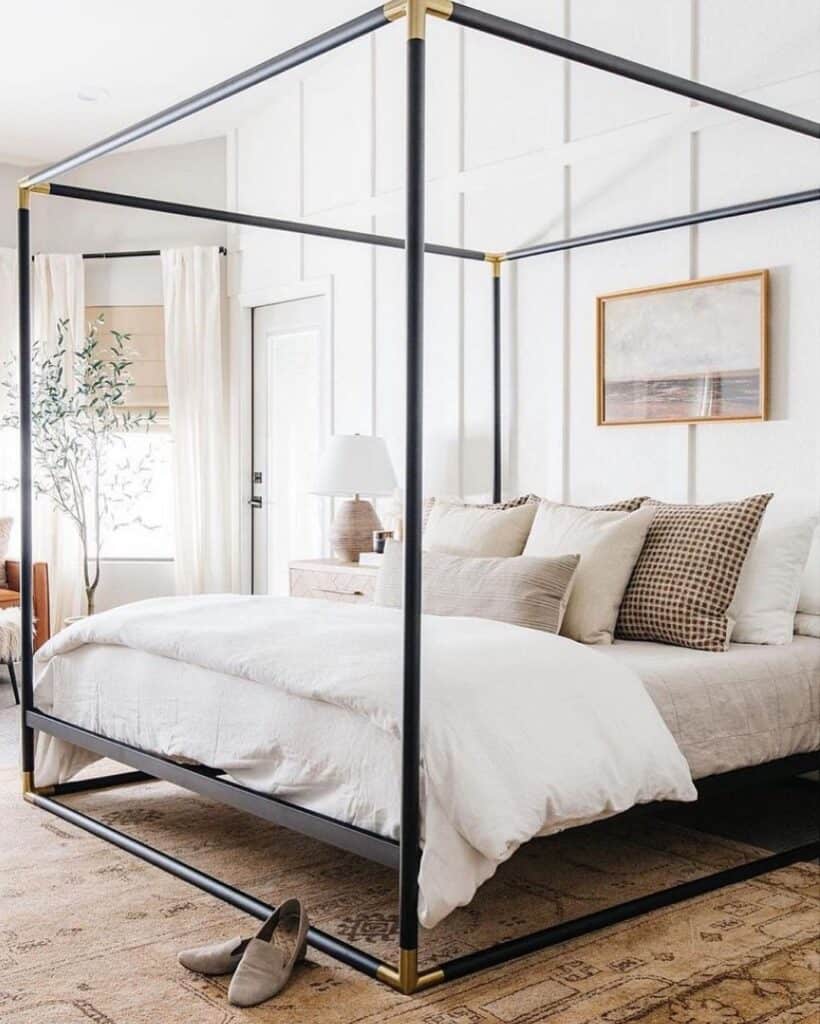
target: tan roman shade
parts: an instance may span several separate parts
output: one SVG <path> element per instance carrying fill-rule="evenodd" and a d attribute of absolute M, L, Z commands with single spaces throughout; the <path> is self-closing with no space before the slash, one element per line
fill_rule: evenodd
<path fill-rule="evenodd" d="M 163 305 L 151 306 L 86 306 L 87 319 L 91 322 L 102 313 L 105 322 L 99 334 L 103 345 L 106 349 L 113 330 L 131 335 L 131 345 L 135 352 L 131 372 L 135 385 L 130 389 L 126 402 L 127 407 L 134 410 L 153 409 L 157 411 L 159 424 L 168 424 L 168 399 L 164 351 L 164 314 Z"/>

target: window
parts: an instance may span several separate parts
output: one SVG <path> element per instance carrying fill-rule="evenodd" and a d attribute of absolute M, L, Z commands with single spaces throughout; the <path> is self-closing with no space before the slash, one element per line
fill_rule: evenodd
<path fill-rule="evenodd" d="M 104 542 L 102 557 L 109 559 L 170 559 L 174 558 L 171 452 L 172 439 L 169 432 L 168 403 L 164 355 L 164 323 L 162 306 L 95 306 L 86 308 L 87 320 L 92 321 L 102 314 L 105 323 L 100 330 L 100 338 L 104 347 L 113 330 L 131 335 L 130 347 L 134 350 L 131 374 L 135 382 L 126 399 L 126 407 L 133 411 L 156 410 L 157 422 L 148 433 L 140 432 L 122 436 L 122 456 L 134 465 L 145 459 L 151 460 L 150 491 L 140 499 L 133 509 L 133 523 L 109 534 Z"/>
<path fill-rule="evenodd" d="M 136 384 L 129 392 L 126 403 L 127 407 L 135 410 L 156 409 L 161 426 L 168 426 L 168 401 L 164 353 L 164 308 L 160 306 L 90 306 L 86 308 L 87 319 L 94 322 L 101 314 L 104 318 L 104 324 L 99 333 L 104 346 L 114 330 L 131 336 L 131 346 L 134 352 L 131 374 Z"/>

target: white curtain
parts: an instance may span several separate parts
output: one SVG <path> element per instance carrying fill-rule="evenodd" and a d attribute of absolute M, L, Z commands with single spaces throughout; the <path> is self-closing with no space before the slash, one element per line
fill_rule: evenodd
<path fill-rule="evenodd" d="M 11 368 L 11 361 L 16 357 L 18 340 L 17 250 L 0 247 L 0 376 L 4 381 Z M 17 430 L 0 430 L 0 482 L 11 482 L 19 477 L 19 436 Z M 9 551 L 13 558 L 19 551 L 19 515 L 20 499 L 19 490 L 4 489 L 0 490 L 0 517 L 12 516 L 15 520 Z M 6 390 L 0 388 L 0 416 L 9 411 Z"/>
<path fill-rule="evenodd" d="M 82 553 L 78 537 L 72 523 L 55 509 L 47 499 L 40 497 L 34 502 L 34 559 L 49 563 L 52 630 L 59 630 L 67 616 L 79 614 L 84 610 L 82 584 Z M 69 319 L 69 340 L 72 346 L 83 336 L 85 315 L 83 266 L 81 256 L 36 256 L 34 271 L 34 307 L 33 338 L 47 347 L 56 345 L 57 319 Z M 13 249 L 0 249 L 0 372 L 5 377 L 11 359 L 16 356 L 18 337 L 17 254 Z M 7 480 L 16 479 L 19 474 L 19 437 L 16 431 L 1 431 L 0 436 L 0 478 Z M 10 491 L 0 490 L 0 514 L 15 516 L 15 529 L 12 535 L 11 550 L 15 555 L 19 550 L 19 490 Z M 0 398 L 5 405 L 5 391 Z"/>
<path fill-rule="evenodd" d="M 178 594 L 225 592 L 232 588 L 231 486 L 229 476 L 229 351 L 222 329 L 220 261 L 218 247 L 192 247 L 162 251 L 167 386 L 172 437 L 175 533 L 175 575 Z"/>
<path fill-rule="evenodd" d="M 57 321 L 63 319 L 69 320 L 65 346 L 69 353 L 82 346 L 86 328 L 84 273 L 82 255 L 49 254 L 35 256 L 33 288 L 33 339 L 47 352 L 54 351 L 57 341 Z M 36 497 L 34 504 L 34 559 L 48 563 L 51 601 L 51 625 L 54 632 L 62 628 L 65 618 L 85 612 L 82 565 L 82 550 L 78 534 L 70 519 L 58 511 L 46 497 Z M 72 367 L 69 354 L 67 358 L 66 377 L 70 384 Z"/>

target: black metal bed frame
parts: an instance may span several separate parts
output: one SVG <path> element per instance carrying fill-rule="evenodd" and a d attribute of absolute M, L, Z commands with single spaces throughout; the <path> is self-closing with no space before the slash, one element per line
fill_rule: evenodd
<path fill-rule="evenodd" d="M 423 313 L 425 253 L 489 262 L 492 272 L 493 324 L 493 497 L 500 501 L 502 489 L 501 412 L 501 273 L 504 262 L 820 200 L 818 188 L 497 253 L 425 243 L 425 28 L 428 15 L 820 140 L 820 124 L 461 4 L 452 0 L 393 0 L 160 112 L 21 180 L 18 188 L 19 321 L 21 462 L 22 772 L 24 797 L 34 804 L 258 918 L 267 917 L 273 907 L 60 802 L 58 796 L 158 778 L 399 870 L 399 960 L 391 965 L 314 927 L 309 934 L 309 945 L 407 995 L 564 941 L 819 854 L 820 842 L 807 844 L 608 908 L 420 971 L 418 964 L 418 876 L 420 860 L 420 705 Z M 34 707 L 32 636 L 32 523 L 30 251 L 30 195 L 43 194 L 406 250 L 406 531 L 404 575 L 403 712 L 400 841 L 396 841 L 237 785 L 213 768 L 184 766 L 42 713 Z M 406 239 L 87 189 L 55 182 L 58 176 L 399 19 L 406 19 L 407 102 Z M 37 788 L 34 777 L 35 733 L 56 736 L 133 769 L 118 775 Z M 820 754 L 795 756 L 699 781 L 699 794 L 798 774 L 820 767 Z"/>

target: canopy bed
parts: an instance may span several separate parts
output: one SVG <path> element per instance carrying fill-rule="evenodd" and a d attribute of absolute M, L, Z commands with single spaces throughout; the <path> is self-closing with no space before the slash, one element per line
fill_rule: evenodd
<path fill-rule="evenodd" d="M 500 253 L 430 243 L 425 240 L 425 25 L 428 15 L 558 57 L 578 62 L 790 131 L 820 139 L 820 124 L 449 0 L 394 0 L 111 136 L 24 179 L 18 189 L 22 522 L 22 604 L 24 645 L 22 670 L 23 786 L 26 800 L 260 919 L 272 912 L 269 905 L 59 801 L 58 796 L 153 778 L 162 779 L 396 869 L 399 877 L 399 958 L 391 965 L 319 929 L 310 929 L 309 945 L 408 994 L 815 855 L 820 843 L 792 849 L 654 893 L 422 970 L 418 966 L 418 934 L 423 843 L 420 766 L 426 728 L 446 728 L 446 721 L 428 721 L 444 703 L 440 690 L 430 686 L 428 718 L 422 723 L 422 423 L 424 254 L 489 263 L 493 300 L 493 499 L 500 502 L 502 490 L 501 395 L 501 274 L 506 263 L 594 244 L 819 201 L 820 188 L 618 228 Z M 196 764 L 180 763 L 176 753 L 157 754 L 136 734 L 121 735 L 98 718 L 90 728 L 53 713 L 57 704 L 53 679 L 35 701 L 32 643 L 32 590 L 30 224 L 32 194 L 79 200 L 406 250 L 406 536 L 404 548 L 403 611 L 393 614 L 400 652 L 400 706 L 385 708 L 371 691 L 351 694 L 370 715 L 384 718 L 393 743 L 384 755 L 400 772 L 401 787 L 392 829 L 365 817 L 352 821 L 242 783 L 227 777 L 226 757 L 201 755 Z M 406 22 L 407 112 L 406 239 L 60 184 L 60 175 L 399 19 Z M 727 764 L 702 749 L 697 793 L 798 774 L 819 765 L 815 746 L 809 738 L 809 748 Z M 158 685 L 157 659 L 170 658 L 206 674 L 214 694 L 228 676 L 243 676 L 243 686 L 264 682 L 268 651 L 261 649 L 245 673 L 231 671 L 232 662 L 207 662 L 186 656 L 145 619 L 145 653 L 129 665 Z M 64 741 L 89 757 L 112 757 L 133 771 L 115 776 L 37 786 L 35 779 L 35 733 L 46 748 Z M 108 675 L 129 674 L 112 652 L 132 623 L 108 618 L 106 630 L 89 621 L 81 640 L 104 659 Z M 225 651 L 242 642 L 243 598 L 236 597 L 215 608 L 204 598 L 200 628 L 224 622 Z M 631 796 L 628 804 L 688 796 L 670 775 L 654 787 L 654 796 Z M 295 669 L 291 679 L 292 696 L 306 696 Z M 334 607 L 332 621 L 364 612 Z M 585 656 L 553 645 L 568 662 Z M 179 614 L 196 624 L 195 609 L 178 607 Z M 502 633 L 483 621 L 479 627 L 489 637 Z M 387 611 L 368 613 L 381 622 Z M 537 823 L 529 832 L 538 834 L 545 823 Z M 576 823 L 563 816 L 560 827 Z M 612 658 L 613 679 L 619 669 Z"/>

